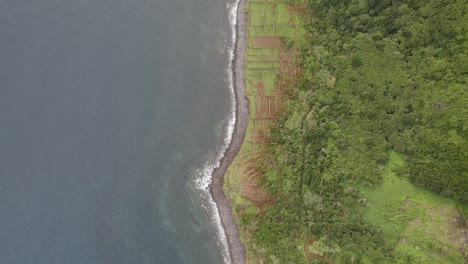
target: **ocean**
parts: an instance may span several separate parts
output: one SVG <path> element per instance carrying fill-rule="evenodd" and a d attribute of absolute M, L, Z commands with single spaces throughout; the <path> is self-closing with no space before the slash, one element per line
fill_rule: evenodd
<path fill-rule="evenodd" d="M 225 241 L 207 192 L 207 175 L 227 145 L 232 124 L 233 97 L 229 70 L 231 37 L 229 31 L 228 6 L 225 0 L 0 0 L 0 263 L 37 264 L 201 263 L 224 263 L 226 256 Z"/>

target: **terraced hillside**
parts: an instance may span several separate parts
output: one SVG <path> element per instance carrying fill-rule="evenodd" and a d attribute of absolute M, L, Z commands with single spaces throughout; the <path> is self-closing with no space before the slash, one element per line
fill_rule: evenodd
<path fill-rule="evenodd" d="M 305 32 L 299 14 L 301 10 L 301 5 L 279 0 L 250 0 L 245 7 L 248 19 L 245 74 L 246 86 L 246 96 L 249 100 L 249 123 L 243 144 L 237 156 L 226 175 L 225 186 L 225 192 L 231 204 L 238 225 L 245 214 L 251 214 L 260 212 L 263 204 L 268 203 L 272 198 L 256 182 L 260 179 L 256 169 L 264 159 L 260 159 L 267 150 L 267 140 L 271 125 L 275 120 L 285 100 L 284 87 L 290 86 L 295 79 L 302 74 L 302 70 L 297 63 L 300 57 L 300 50 Z M 253 248 L 249 247 L 250 235 L 248 227 L 240 225 L 241 238 L 247 247 L 247 263 L 258 257 Z"/>

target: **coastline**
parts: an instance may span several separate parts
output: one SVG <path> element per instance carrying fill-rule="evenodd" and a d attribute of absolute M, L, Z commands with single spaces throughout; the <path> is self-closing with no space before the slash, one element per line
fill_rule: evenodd
<path fill-rule="evenodd" d="M 246 263 L 248 257 L 249 263 L 258 263 L 272 256 L 287 256 L 280 262 L 285 262 L 292 247 L 297 248 L 293 259 L 302 257 L 308 262 L 319 257 L 310 250 L 316 238 L 305 232 L 289 243 L 293 246 L 281 249 L 276 248 L 265 253 L 266 248 L 251 243 L 254 239 L 251 234 L 255 227 L 259 210 L 268 199 L 264 198 L 261 187 L 255 186 L 255 161 L 261 160 L 261 155 L 255 157 L 249 156 L 252 152 L 260 152 L 256 148 L 265 142 L 266 134 L 264 128 L 272 123 L 263 124 L 264 119 L 270 119 L 275 118 L 274 113 L 282 106 L 281 93 L 281 87 L 294 80 L 281 79 L 279 85 L 275 82 L 278 75 L 293 77 L 301 74 L 302 68 L 294 66 L 297 56 L 301 56 L 300 50 L 292 51 L 290 45 L 295 43 L 283 41 L 291 37 L 298 37 L 305 32 L 300 20 L 295 19 L 294 12 L 302 11 L 290 6 L 280 11 L 289 11 L 289 15 L 279 16 L 265 16 L 268 10 L 264 8 L 262 19 L 256 20 L 261 12 L 260 8 L 253 9 L 251 3 L 245 7 L 247 0 L 229 0 L 237 7 L 236 14 L 235 32 L 231 40 L 229 49 L 230 53 L 231 90 L 235 101 L 233 108 L 234 115 L 229 131 L 230 138 L 225 143 L 222 157 L 219 161 L 218 166 L 212 172 L 212 184 L 208 187 L 216 210 L 217 224 L 223 246 L 223 253 L 226 263 Z M 273 81 L 263 74 L 267 69 L 266 63 L 271 63 L 271 67 L 277 75 L 273 77 Z M 272 5 L 269 0 L 255 2 L 256 5 Z M 245 17 L 248 13 L 251 19 L 248 25 Z M 251 74 L 256 71 L 260 71 L 259 75 Z M 279 241 L 275 236 L 271 241 Z M 244 247 L 241 238 L 248 247 Z M 276 102 L 279 97 L 281 103 Z M 256 121 L 260 121 L 258 125 L 258 130 Z M 295 47 L 300 46 L 296 42 Z M 253 126 L 248 122 L 254 122 Z M 294 31 L 289 30 L 294 27 Z M 304 13 L 295 13 L 300 15 Z"/>
<path fill-rule="evenodd" d="M 234 91 L 238 108 L 232 110 L 237 114 L 232 120 L 234 125 L 230 127 L 230 132 L 236 129 L 235 134 L 229 133 L 232 137 L 232 144 L 225 146 L 232 148 L 224 154 L 233 156 L 228 157 L 225 166 L 214 179 L 218 180 L 222 177 L 222 183 L 216 183 L 223 186 L 218 187 L 227 201 L 224 207 L 220 202 L 217 217 L 217 222 L 221 240 L 224 245 L 224 255 L 233 259 L 233 263 L 260 262 L 262 258 L 258 252 L 250 246 L 252 242 L 252 226 L 241 224 L 241 220 L 250 219 L 260 212 L 262 205 L 270 200 L 267 191 L 257 184 L 258 173 L 256 169 L 263 161 L 262 157 L 267 147 L 271 124 L 275 122 L 278 113 L 280 113 L 284 102 L 283 88 L 290 85 L 301 72 L 301 68 L 296 63 L 300 57 L 300 49 L 304 32 L 301 21 L 296 12 L 299 5 L 293 6 L 286 3 L 266 0 L 251 2 L 247 0 L 241 0 L 237 11 L 238 17 L 236 28 L 239 35 L 236 39 L 235 55 L 231 52 L 231 66 L 236 68 L 229 73 L 234 73 L 235 86 L 230 89 Z M 294 45 L 285 46 L 282 37 L 290 39 Z M 241 253 L 236 253 L 237 247 L 243 247 L 243 242 L 246 247 Z M 227 214 L 230 218 L 230 223 L 226 223 Z M 232 10 L 230 14 L 230 21 L 234 16 Z M 221 207 L 228 208 L 224 213 Z M 223 222 L 219 215 L 223 214 Z M 233 225 L 235 230 L 229 230 Z M 231 30 L 235 25 L 231 24 Z M 235 42 L 231 39 L 231 45 Z M 233 50 L 232 45 L 229 50 Z"/>
<path fill-rule="evenodd" d="M 230 204 L 226 198 L 224 191 L 224 177 L 230 165 L 233 161 L 241 147 L 245 136 L 247 127 L 249 114 L 248 101 L 245 95 L 244 65 L 245 61 L 246 35 L 246 19 L 244 9 L 247 0 L 241 0 L 232 4 L 237 4 L 237 9 L 235 29 L 234 50 L 234 56 L 232 60 L 232 64 L 235 106 L 235 122 L 231 140 L 217 168 L 213 170 L 210 192 L 217 207 L 223 229 L 226 237 L 229 256 L 231 263 L 236 264 L 242 264 L 246 262 L 246 250 L 240 239 L 238 227 L 233 217 Z"/>

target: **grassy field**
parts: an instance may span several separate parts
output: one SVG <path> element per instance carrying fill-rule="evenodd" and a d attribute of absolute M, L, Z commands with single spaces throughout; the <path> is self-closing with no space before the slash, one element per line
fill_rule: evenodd
<path fill-rule="evenodd" d="M 415 186 L 405 178 L 397 176 L 398 171 L 405 166 L 404 159 L 397 152 L 390 152 L 390 161 L 385 165 L 384 182 L 377 187 L 364 189 L 363 192 L 369 205 L 364 212 L 366 219 L 373 224 L 380 227 L 389 245 L 396 245 L 395 252 L 402 261 L 407 260 L 414 263 L 458 263 L 464 263 L 462 251 L 467 252 L 467 245 L 463 245 L 464 233 L 461 225 L 461 212 L 466 209 L 459 206 L 451 199 L 443 198 L 433 193 Z"/>

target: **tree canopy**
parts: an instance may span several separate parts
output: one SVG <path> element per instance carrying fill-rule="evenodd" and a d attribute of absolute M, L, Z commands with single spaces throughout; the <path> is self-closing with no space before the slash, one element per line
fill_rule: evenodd
<path fill-rule="evenodd" d="M 380 185 L 390 152 L 394 151 L 403 157 L 406 165 L 396 169 L 397 176 L 407 178 L 413 183 L 465 205 L 468 201 L 468 112 L 467 80 L 468 76 L 467 5 L 464 0 L 441 0 L 433 1 L 411 0 L 307 0 L 312 16 L 307 19 L 308 34 L 302 63 L 305 73 L 295 87 L 289 87 L 290 102 L 284 106 L 284 113 L 273 127 L 269 146 L 268 167 L 263 168 L 262 184 L 275 199 L 275 203 L 267 206 L 256 220 L 255 241 L 283 263 L 298 263 L 302 257 L 295 242 L 304 238 L 305 231 L 321 243 L 320 250 L 316 249 L 314 253 L 334 260 L 338 263 L 359 263 L 406 262 L 394 254 L 394 245 L 386 241 L 379 227 L 367 222 L 361 213 L 367 202 L 360 189 Z"/>

